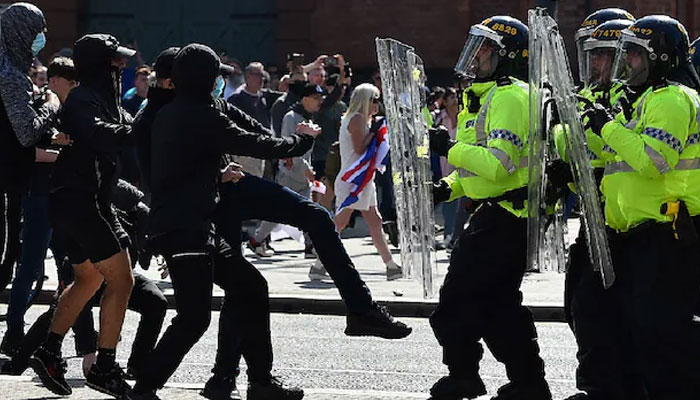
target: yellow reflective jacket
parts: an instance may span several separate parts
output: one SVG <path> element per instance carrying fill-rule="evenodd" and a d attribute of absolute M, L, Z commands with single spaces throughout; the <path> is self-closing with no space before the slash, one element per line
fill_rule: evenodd
<path fill-rule="evenodd" d="M 601 135 L 606 144 L 616 153 L 612 161 L 606 164 L 604 177 L 601 184 L 601 189 L 605 199 L 605 210 L 606 224 L 617 231 L 624 232 L 646 221 L 668 222 L 672 219 L 661 214 L 660 209 L 665 202 L 677 200 L 673 180 L 679 178 L 669 173 L 675 169 L 692 128 L 696 113 L 694 101 L 688 93 L 678 85 L 670 85 L 659 88 L 649 88 L 633 104 L 632 118 L 628 122 L 622 113 L 602 127 Z"/>
<path fill-rule="evenodd" d="M 527 163 L 528 147 L 527 142 L 529 125 L 528 90 L 525 83 L 512 79 L 510 83 L 499 85 L 494 81 L 473 84 L 465 91 L 471 91 L 472 96 L 465 95 L 465 109 L 458 115 L 457 142 L 448 152 L 448 162 L 458 169 L 445 179 L 452 189 L 452 200 L 458 197 L 467 196 L 473 199 L 486 199 L 500 196 L 509 191 L 526 186 L 528 182 L 528 172 Z M 527 209 L 515 209 L 509 201 L 501 201 L 500 205 L 515 215 L 521 217 L 526 217 Z M 480 107 L 476 113 L 469 112 L 476 107 L 470 107 L 469 101 L 476 101 L 477 97 Z"/>

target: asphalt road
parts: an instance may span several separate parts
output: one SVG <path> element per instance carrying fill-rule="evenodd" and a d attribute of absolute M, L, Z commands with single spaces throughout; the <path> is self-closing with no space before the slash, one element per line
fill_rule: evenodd
<path fill-rule="evenodd" d="M 425 399 L 432 384 L 447 371 L 441 364 L 441 350 L 434 337 L 426 319 L 403 319 L 414 328 L 414 333 L 406 339 L 397 341 L 368 338 L 350 338 L 343 335 L 344 317 L 282 314 L 273 314 L 272 319 L 272 332 L 275 351 L 275 374 L 307 390 L 307 399 L 335 399 L 339 400 L 362 399 Z M 567 325 L 559 323 L 537 323 L 540 342 L 547 369 L 547 374 L 555 399 L 562 399 L 574 393 L 575 343 Z M 214 312 L 210 329 L 188 355 L 169 383 L 168 389 L 163 392 L 170 399 L 198 399 L 197 392 L 209 376 L 215 354 L 218 313 Z M 34 375 L 30 370 L 19 381 L 0 377 L 0 386 L 7 389 L 1 398 L 20 399 L 54 398 L 29 379 Z M 487 353 L 480 367 L 490 394 L 506 382 L 504 368 Z M 119 347 L 118 358 L 125 363 L 138 321 L 138 315 L 129 311 L 122 335 L 124 339 Z M 72 378 L 75 385 L 82 386 L 82 375 L 79 358 L 69 359 L 68 378 Z M 88 389 L 78 389 L 73 398 L 104 398 Z M 32 321 L 46 308 L 37 306 L 28 311 L 27 320 Z M 74 355 L 72 337 L 68 337 L 64 346 L 65 356 Z M 245 388 L 246 380 L 243 373 L 238 382 L 240 388 Z M 5 324 L 1 324 L 0 333 L 4 334 Z M 175 313 L 169 311 L 167 322 Z"/>

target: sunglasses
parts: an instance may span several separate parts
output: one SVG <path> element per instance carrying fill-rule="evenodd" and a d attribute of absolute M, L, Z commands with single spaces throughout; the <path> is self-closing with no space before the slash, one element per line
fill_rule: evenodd
<path fill-rule="evenodd" d="M 380 104 L 380 99 L 378 98 L 374 98 L 372 101 L 373 104 Z"/>

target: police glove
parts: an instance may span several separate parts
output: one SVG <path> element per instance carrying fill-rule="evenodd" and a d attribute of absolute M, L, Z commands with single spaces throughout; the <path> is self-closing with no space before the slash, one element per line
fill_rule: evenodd
<path fill-rule="evenodd" d="M 434 128 L 429 129 L 430 149 L 434 154 L 441 156 L 447 157 L 448 153 L 450 149 L 456 142 L 450 138 L 449 132 L 447 128 L 443 126 L 439 126 Z"/>
<path fill-rule="evenodd" d="M 573 181 L 573 177 L 570 166 L 567 163 L 560 159 L 557 159 L 550 163 L 546 167 L 546 174 L 549 181 L 553 187 L 557 188 L 561 188 L 566 187 L 568 183 Z"/>
<path fill-rule="evenodd" d="M 603 126 L 608 122 L 612 121 L 613 117 L 603 105 L 597 103 L 591 108 L 590 108 L 583 113 L 584 116 L 588 117 L 588 122 L 584 128 L 590 128 L 595 134 L 600 135 Z"/>
<path fill-rule="evenodd" d="M 442 202 L 446 201 L 451 197 L 452 191 L 448 183 L 443 180 L 433 183 L 432 191 L 433 193 L 433 198 L 434 206 Z"/>

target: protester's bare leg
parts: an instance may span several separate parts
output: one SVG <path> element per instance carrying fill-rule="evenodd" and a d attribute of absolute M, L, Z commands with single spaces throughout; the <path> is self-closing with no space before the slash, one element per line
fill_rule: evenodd
<path fill-rule="evenodd" d="M 392 256 L 382 229 L 382 219 L 376 207 L 371 207 L 366 211 L 362 211 L 362 215 L 369 227 L 373 243 L 380 254 L 385 264 L 392 260 Z"/>
<path fill-rule="evenodd" d="M 51 332 L 64 336 L 74 323 L 78 315 L 86 304 L 100 287 L 103 281 L 103 277 L 100 273 L 90 261 L 85 262 L 73 266 L 75 275 L 75 279 L 73 283 L 66 288 L 60 296 L 51 327 Z"/>
<path fill-rule="evenodd" d="M 126 250 L 122 251 L 105 260 L 95 264 L 96 267 L 104 278 L 106 285 L 101 301 L 100 320 L 100 332 L 98 342 L 100 348 L 114 349 L 118 343 L 125 314 L 128 302 L 134 282 L 129 256 Z"/>
<path fill-rule="evenodd" d="M 333 213 L 332 207 L 332 203 L 335 196 L 334 189 L 332 185 L 330 185 L 326 178 L 323 178 L 323 181 L 326 186 L 326 190 L 325 194 L 322 194 L 319 203 L 330 212 Z"/>
<path fill-rule="evenodd" d="M 335 215 L 334 220 L 336 227 L 336 229 L 339 233 L 343 231 L 348 224 L 354 210 L 346 208 L 341 211 Z"/>

